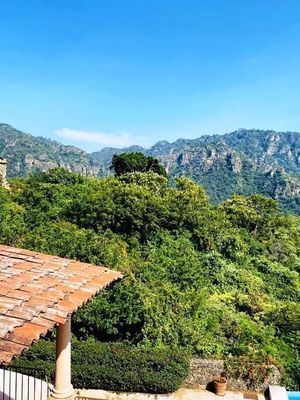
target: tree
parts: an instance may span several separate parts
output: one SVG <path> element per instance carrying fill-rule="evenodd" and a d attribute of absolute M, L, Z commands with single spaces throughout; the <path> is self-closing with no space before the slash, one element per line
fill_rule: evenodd
<path fill-rule="evenodd" d="M 81 184 L 84 182 L 84 177 L 78 173 L 71 172 L 66 169 L 59 167 L 51 169 L 47 172 L 42 172 L 34 174 L 30 177 L 31 180 L 37 182 L 41 183 L 62 184 L 66 185 Z"/>
<path fill-rule="evenodd" d="M 165 169 L 158 160 L 150 156 L 146 156 L 140 152 L 136 152 L 134 153 L 129 153 L 115 154 L 112 159 L 112 164 L 110 168 L 112 170 L 114 170 L 116 176 L 122 175 L 126 173 L 135 172 L 153 172 L 163 176 L 168 177 Z"/>
<path fill-rule="evenodd" d="M 212 205 L 202 187 L 183 176 L 176 179 L 174 186 L 168 185 L 166 178 L 153 170 L 146 155 L 123 155 L 115 158 L 116 169 L 120 175 L 101 178 L 84 177 L 59 169 L 12 181 L 10 192 L 0 187 L 0 242 L 102 265 L 122 271 L 125 277 L 107 289 L 101 296 L 97 296 L 73 316 L 75 337 L 93 336 L 98 340 L 124 340 L 144 346 L 157 346 L 188 347 L 197 355 L 219 357 L 228 355 L 245 356 L 255 361 L 271 357 L 286 370 L 286 386 L 296 389 L 300 374 L 299 325 L 300 217 L 282 214 L 274 200 L 259 195 L 247 196 L 237 195 L 219 205 Z"/>

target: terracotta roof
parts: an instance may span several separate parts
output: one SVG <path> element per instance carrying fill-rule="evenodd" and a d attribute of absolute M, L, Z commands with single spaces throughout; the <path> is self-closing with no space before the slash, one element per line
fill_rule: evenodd
<path fill-rule="evenodd" d="M 65 323 L 67 317 L 113 281 L 121 278 L 121 274 L 103 267 L 21 249 L 0 245 L 0 363 L 9 363 L 13 357 L 19 354 L 57 324 Z"/>

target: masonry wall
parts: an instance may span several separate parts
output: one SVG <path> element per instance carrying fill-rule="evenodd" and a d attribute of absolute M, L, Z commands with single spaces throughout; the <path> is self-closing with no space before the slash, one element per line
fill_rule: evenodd
<path fill-rule="evenodd" d="M 259 392 L 264 392 L 268 385 L 279 385 L 281 381 L 281 375 L 277 367 L 270 365 L 266 367 L 258 365 L 249 367 L 250 374 L 246 373 L 237 374 L 237 376 L 231 376 L 228 373 L 228 387 L 229 389 L 245 391 L 250 390 L 255 390 Z M 220 375 L 225 369 L 225 362 L 222 360 L 212 360 L 196 358 L 191 359 L 190 372 L 184 386 L 187 388 L 192 388 L 196 389 L 205 387 L 211 383 L 214 376 Z"/>
<path fill-rule="evenodd" d="M 0 176 L 2 181 L 2 185 L 4 186 L 8 186 L 7 179 L 7 161 L 5 159 L 1 159 L 0 157 Z"/>

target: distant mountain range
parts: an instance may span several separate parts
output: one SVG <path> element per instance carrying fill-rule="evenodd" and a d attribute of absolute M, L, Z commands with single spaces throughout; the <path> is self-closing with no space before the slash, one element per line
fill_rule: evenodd
<path fill-rule="evenodd" d="M 8 177 L 23 176 L 35 171 L 46 171 L 54 167 L 60 166 L 72 171 L 87 175 L 102 176 L 108 174 L 112 156 L 117 153 L 139 151 L 157 158 L 164 164 L 172 180 L 178 175 L 186 175 L 202 185 L 215 203 L 219 202 L 235 193 L 248 195 L 254 193 L 261 193 L 279 200 L 283 207 L 287 210 L 300 214 L 300 133 L 240 129 L 234 132 L 223 135 L 206 135 L 192 140 L 180 139 L 172 143 L 161 141 L 148 149 L 138 146 L 133 146 L 122 149 L 106 148 L 90 154 L 76 147 L 63 145 L 51 140 L 24 133 L 6 124 L 0 124 L 0 155 L 8 159 Z"/>

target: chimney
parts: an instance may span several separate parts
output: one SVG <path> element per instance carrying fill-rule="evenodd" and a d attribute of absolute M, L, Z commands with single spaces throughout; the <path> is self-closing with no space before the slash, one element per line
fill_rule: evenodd
<path fill-rule="evenodd" d="M 7 188 L 9 187 L 6 177 L 7 177 L 7 160 L 4 158 L 0 157 L 0 173 L 1 185 Z"/>

